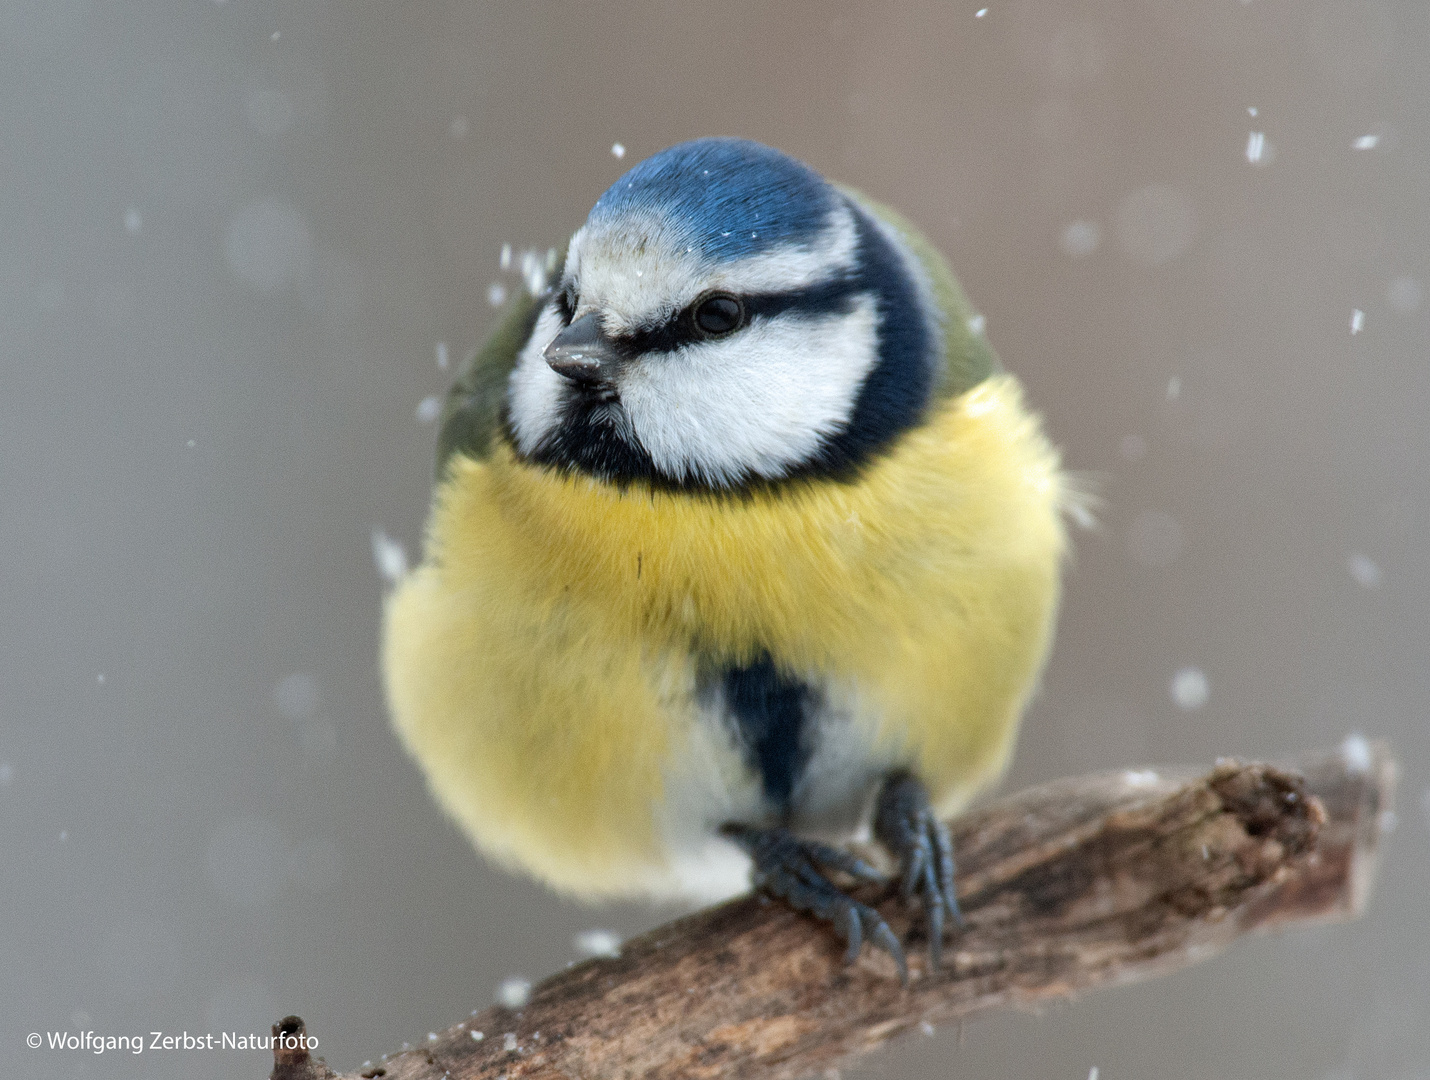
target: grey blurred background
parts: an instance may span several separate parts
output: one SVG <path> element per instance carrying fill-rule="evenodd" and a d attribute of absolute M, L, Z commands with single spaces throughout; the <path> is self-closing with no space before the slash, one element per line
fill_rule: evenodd
<path fill-rule="evenodd" d="M 417 555 L 436 436 L 426 401 L 490 327 L 501 248 L 559 244 L 624 168 L 674 141 L 717 132 L 763 139 L 907 212 L 947 254 L 1073 467 L 1101 478 L 1102 530 L 1079 535 L 1056 653 L 1008 786 L 1111 766 L 1278 754 L 1334 743 L 1353 730 L 1393 739 L 1404 765 L 1399 823 L 1365 921 L 1249 942 L 1193 971 L 1035 1015 L 1003 1016 L 901 1045 L 860 1069 L 869 1075 L 1067 1080 L 1180 1077 L 1422 1080 L 1430 1076 L 1430 734 L 1427 730 L 1430 329 L 1430 8 L 1420 0 L 992 1 L 873 5 L 317 0 L 4 0 L 0 5 L 0 633 L 0 1061 L 30 1077 L 263 1077 L 266 1052 L 106 1053 L 25 1049 L 28 1032 L 258 1031 L 289 1010 L 304 1015 L 330 1063 L 347 1069 L 489 1004 L 501 980 L 561 969 L 583 929 L 636 932 L 671 914 L 638 907 L 580 908 L 481 864 L 433 805 L 387 729 L 375 659 L 383 584 L 372 555 L 374 529 Z"/>

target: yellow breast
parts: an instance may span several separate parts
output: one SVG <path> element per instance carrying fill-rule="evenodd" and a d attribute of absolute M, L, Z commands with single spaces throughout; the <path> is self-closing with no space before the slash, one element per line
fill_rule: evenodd
<path fill-rule="evenodd" d="M 695 655 L 743 663 L 765 652 L 790 673 L 835 679 L 856 695 L 875 741 L 901 748 L 945 812 L 998 775 L 1048 648 L 1065 539 L 1058 509 L 1065 493 L 1057 459 L 1011 376 L 998 375 L 948 402 L 852 483 L 810 480 L 742 497 L 699 496 L 612 485 L 523 464 L 501 447 L 486 461 L 456 460 L 436 496 L 424 563 L 394 593 L 387 608 L 384 661 L 395 724 L 441 801 L 484 851 L 572 893 L 668 891 L 671 855 L 659 821 L 672 775 L 670 755 L 684 752 L 694 718 Z"/>

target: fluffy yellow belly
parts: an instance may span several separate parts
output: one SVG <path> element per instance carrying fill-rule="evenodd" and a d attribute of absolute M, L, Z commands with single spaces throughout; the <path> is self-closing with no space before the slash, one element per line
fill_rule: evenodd
<path fill-rule="evenodd" d="M 1065 492 L 1058 462 L 1010 376 L 999 375 L 949 402 L 852 483 L 811 481 L 739 498 L 629 489 L 527 466 L 501 447 L 487 461 L 456 460 L 436 495 L 424 561 L 391 596 L 385 617 L 384 666 L 396 730 L 424 769 L 438 799 L 485 853 L 570 893 L 588 896 L 719 892 L 744 861 L 713 835 L 723 817 L 749 812 L 753 779 L 737 752 L 721 744 L 696 695 L 697 657 L 744 665 L 766 654 L 782 669 L 836 692 L 852 756 L 909 766 L 924 780 L 940 810 L 951 812 L 999 774 L 1049 646 L 1065 540 L 1059 510 Z"/>

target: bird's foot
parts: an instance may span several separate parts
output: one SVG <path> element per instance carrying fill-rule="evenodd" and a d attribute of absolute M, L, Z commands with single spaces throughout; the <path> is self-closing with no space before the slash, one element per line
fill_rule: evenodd
<path fill-rule="evenodd" d="M 931 967 L 936 970 L 940 964 L 946 913 L 960 929 L 965 923 L 956 898 L 954 855 L 949 831 L 933 812 L 923 783 L 910 774 L 896 774 L 886 781 L 877 800 L 874 822 L 875 837 L 900 861 L 900 878 L 904 897 L 920 894 L 928 925 Z"/>
<path fill-rule="evenodd" d="M 826 876 L 825 870 L 840 871 L 860 881 L 881 882 L 887 880 L 874 867 L 840 849 L 798 838 L 783 828 L 758 828 L 736 824 L 725 825 L 721 832 L 742 847 L 753 860 L 752 882 L 756 889 L 784 900 L 794 907 L 831 922 L 848 946 L 844 962 L 853 963 L 864 941 L 887 952 L 896 963 L 901 983 L 908 985 L 908 972 L 904 952 L 895 934 L 877 911 L 847 895 Z"/>

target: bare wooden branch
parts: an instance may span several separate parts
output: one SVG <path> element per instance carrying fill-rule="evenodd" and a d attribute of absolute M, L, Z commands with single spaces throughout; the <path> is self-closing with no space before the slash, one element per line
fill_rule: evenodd
<path fill-rule="evenodd" d="M 1056 782 L 991 804 L 952 823 L 960 860 L 959 895 L 969 926 L 949 938 L 943 971 L 929 972 L 915 913 L 887 889 L 861 892 L 909 942 L 912 983 L 902 989 L 888 957 L 868 951 L 847 968 L 832 931 L 780 904 L 745 898 L 678 920 L 627 943 L 619 959 L 590 960 L 540 984 L 522 1011 L 491 1007 L 421 1046 L 350 1075 L 405 1080 L 631 1077 L 794 1077 L 834 1066 L 920 1024 L 944 1024 L 1003 1005 L 1034 1002 L 1165 973 L 1215 954 L 1240 934 L 1295 922 L 1350 918 L 1362 911 L 1373 872 L 1381 821 L 1393 794 L 1394 766 L 1385 747 L 1353 738 L 1339 750 L 1286 766 L 1223 762 L 1205 776 L 1131 771 Z M 274 1080 L 326 1080 L 333 1075 L 318 1061 L 275 1067 Z"/>

